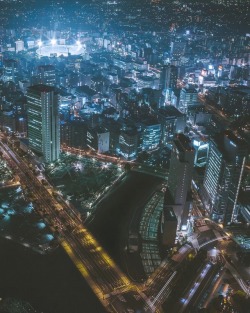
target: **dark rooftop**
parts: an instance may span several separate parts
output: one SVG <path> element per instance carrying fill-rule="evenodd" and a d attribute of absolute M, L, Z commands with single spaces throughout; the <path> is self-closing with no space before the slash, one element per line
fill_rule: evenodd
<path fill-rule="evenodd" d="M 229 140 L 236 144 L 239 147 L 246 147 L 247 143 L 246 141 L 238 137 L 230 130 L 226 130 L 224 134 L 225 134 L 225 136 L 229 138 Z"/>
<path fill-rule="evenodd" d="M 33 92 L 47 92 L 56 91 L 56 88 L 54 87 L 42 84 L 37 84 L 39 85 L 36 85 L 28 87 L 28 91 Z"/>
<path fill-rule="evenodd" d="M 179 150 L 192 151 L 193 151 L 193 147 L 192 147 L 190 139 L 182 133 L 177 135 L 175 140 L 174 141 L 176 145 Z"/>
<path fill-rule="evenodd" d="M 169 106 L 171 105 L 163 107 L 162 107 L 158 110 L 159 114 L 160 114 L 165 117 L 180 117 L 184 115 L 177 109 L 173 106 Z"/>
<path fill-rule="evenodd" d="M 175 214 L 173 208 L 172 208 L 168 206 L 169 207 L 164 207 L 164 216 L 165 220 L 170 221 L 177 221 L 176 215 Z"/>

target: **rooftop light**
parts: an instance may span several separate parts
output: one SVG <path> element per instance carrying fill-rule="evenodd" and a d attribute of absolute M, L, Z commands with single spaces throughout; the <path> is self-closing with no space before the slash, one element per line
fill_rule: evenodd
<path fill-rule="evenodd" d="M 51 44 L 54 45 L 56 44 L 56 39 L 51 39 Z"/>

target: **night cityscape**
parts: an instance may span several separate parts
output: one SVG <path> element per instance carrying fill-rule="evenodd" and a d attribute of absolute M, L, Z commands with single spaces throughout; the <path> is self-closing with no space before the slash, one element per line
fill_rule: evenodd
<path fill-rule="evenodd" d="M 250 0 L 56 0 L 0 0 L 0 313 L 250 313 Z"/>

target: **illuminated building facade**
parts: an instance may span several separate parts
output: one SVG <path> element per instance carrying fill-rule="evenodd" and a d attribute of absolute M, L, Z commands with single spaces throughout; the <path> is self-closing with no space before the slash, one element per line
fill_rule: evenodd
<path fill-rule="evenodd" d="M 193 141 L 193 145 L 195 152 L 194 165 L 200 167 L 202 167 L 206 165 L 208 155 L 209 145 L 207 142 L 205 142 L 199 138 L 195 138 Z"/>
<path fill-rule="evenodd" d="M 109 146 L 110 134 L 108 130 L 106 128 L 102 127 L 98 127 L 96 128 L 89 128 L 87 131 L 87 137 L 86 139 L 87 147 L 98 152 L 99 153 L 104 153 L 109 151 Z"/>
<path fill-rule="evenodd" d="M 125 159 L 130 160 L 136 159 L 138 147 L 138 133 L 136 129 L 131 130 L 131 129 L 127 130 L 122 130 L 120 135 L 119 138 L 119 147 L 118 151 Z"/>
<path fill-rule="evenodd" d="M 43 85 L 38 85 L 32 86 L 28 88 L 27 99 L 28 127 L 29 145 L 31 149 L 38 153 L 43 155 L 43 157 L 46 162 L 50 162 L 54 161 L 59 158 L 60 148 L 60 135 L 59 112 L 59 96 L 54 87 Z"/>
<path fill-rule="evenodd" d="M 245 161 L 247 154 L 247 146 L 246 142 L 238 138 L 230 131 L 225 131 L 225 132 L 211 141 L 206 171 L 203 184 L 202 198 L 206 208 L 211 215 L 212 219 L 227 225 L 236 220 L 238 214 L 237 211 L 237 201 L 245 163 Z"/>
<path fill-rule="evenodd" d="M 157 124 L 153 125 L 145 125 L 143 126 L 142 139 L 142 150 L 145 151 L 149 152 L 155 150 L 160 147 L 159 146 L 161 137 L 161 126 L 160 124 Z"/>
<path fill-rule="evenodd" d="M 172 89 L 176 88 L 177 84 L 178 73 L 178 69 L 177 67 L 173 65 L 167 64 L 162 67 L 160 79 L 160 89 L 162 90 L 171 88 Z"/>
<path fill-rule="evenodd" d="M 4 61 L 4 65 L 3 76 L 4 82 L 12 81 L 13 82 L 17 82 L 18 78 L 18 62 L 15 60 L 9 59 Z"/>
<path fill-rule="evenodd" d="M 187 113 L 188 109 L 188 107 L 193 106 L 198 104 L 198 93 L 196 89 L 190 86 L 186 87 L 181 89 L 180 95 L 179 110 L 183 113 Z"/>
<path fill-rule="evenodd" d="M 38 78 L 39 84 L 49 85 L 50 86 L 55 86 L 56 84 L 56 80 L 55 67 L 51 65 L 41 65 L 40 67 L 39 65 L 37 72 L 38 70 Z"/>

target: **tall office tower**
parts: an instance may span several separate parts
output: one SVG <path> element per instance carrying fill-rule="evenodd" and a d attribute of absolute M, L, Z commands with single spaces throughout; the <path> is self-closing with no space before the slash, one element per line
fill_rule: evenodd
<path fill-rule="evenodd" d="M 147 151 L 148 152 L 158 149 L 160 144 L 161 134 L 161 124 L 159 124 L 159 122 L 152 119 L 153 120 L 147 120 L 143 121 L 142 126 L 142 143 L 141 147 L 143 151 Z"/>
<path fill-rule="evenodd" d="M 171 57 L 175 59 L 179 59 L 180 57 L 184 55 L 186 47 L 186 42 L 184 41 L 179 37 L 178 37 L 174 39 L 176 40 L 172 42 L 171 41 L 170 47 L 170 51 Z"/>
<path fill-rule="evenodd" d="M 56 80 L 55 67 L 52 65 L 40 65 L 42 66 L 38 66 L 37 71 L 38 80 L 39 84 L 42 84 L 51 86 L 55 86 L 56 84 Z"/>
<path fill-rule="evenodd" d="M 167 64 L 168 65 L 164 65 L 162 68 L 160 79 L 160 86 L 159 86 L 161 90 L 170 89 L 170 88 L 172 89 L 176 88 L 178 75 L 178 69 L 177 67 L 173 65 Z"/>
<path fill-rule="evenodd" d="M 171 156 L 168 183 L 168 189 L 170 194 L 172 198 L 168 204 L 172 206 L 178 219 L 178 223 L 179 227 L 185 228 L 187 224 L 188 217 L 190 206 L 191 185 L 192 175 L 194 164 L 194 159 L 195 153 L 192 147 L 191 142 L 188 137 L 183 134 L 178 134 L 173 143 L 173 148 Z M 172 201 L 174 203 L 169 203 Z"/>
<path fill-rule="evenodd" d="M 173 91 L 173 89 L 175 89 L 177 85 L 178 72 L 178 68 L 177 67 L 173 65 L 167 64 L 162 67 L 162 69 L 160 79 L 159 89 L 161 90 L 162 94 L 160 98 L 159 106 L 163 106 L 170 105 L 172 101 Z"/>
<path fill-rule="evenodd" d="M 237 201 L 246 157 L 248 152 L 248 147 L 245 141 L 237 137 L 230 131 L 225 131 L 211 140 L 209 155 L 201 195 L 206 208 L 210 213 L 213 220 L 220 222 L 222 222 L 225 226 L 236 220 L 237 216 Z"/>
<path fill-rule="evenodd" d="M 59 95 L 56 91 L 54 87 L 44 85 L 40 84 L 28 88 L 27 97 L 28 126 L 29 145 L 31 149 L 43 155 L 44 160 L 47 162 L 51 162 L 58 159 L 60 151 L 60 135 L 59 112 Z"/>
<path fill-rule="evenodd" d="M 4 82 L 10 81 L 17 82 L 18 78 L 18 63 L 17 61 L 12 59 L 9 59 L 4 61 L 3 78 Z"/>
<path fill-rule="evenodd" d="M 124 129 L 126 130 L 122 130 L 120 135 L 119 138 L 119 148 L 118 152 L 126 159 L 128 160 L 132 160 L 136 159 L 138 150 L 138 131 L 135 129 Z"/>
<path fill-rule="evenodd" d="M 183 113 L 187 113 L 188 109 L 190 106 L 194 106 L 198 104 L 198 94 L 197 90 L 193 87 L 191 86 L 187 86 L 189 87 L 182 88 L 180 93 L 179 110 Z"/>

